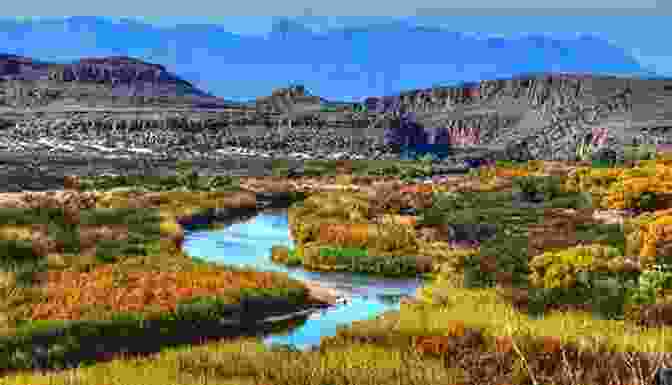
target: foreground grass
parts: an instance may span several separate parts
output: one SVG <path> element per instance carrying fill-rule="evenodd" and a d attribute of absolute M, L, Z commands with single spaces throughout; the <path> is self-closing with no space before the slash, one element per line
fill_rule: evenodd
<path fill-rule="evenodd" d="M 662 363 L 665 351 L 670 351 L 670 342 L 665 337 L 668 329 L 637 335 L 617 321 L 597 321 L 586 315 L 554 315 L 539 321 L 531 321 L 496 301 L 490 291 L 456 290 L 450 306 L 402 305 L 401 312 L 390 312 L 386 318 L 361 322 L 340 331 L 338 336 L 325 340 L 319 352 L 291 352 L 269 349 L 256 339 L 243 339 L 167 349 L 151 357 L 120 359 L 94 366 L 47 374 L 25 373 L 0 379 L 0 384 L 12 385 L 27 384 L 45 385 L 88 384 L 175 384 L 285 385 L 296 384 L 326 385 L 365 384 L 448 384 L 471 383 L 504 384 L 559 384 L 604 383 L 606 373 L 620 373 L 619 368 L 613 367 L 602 370 L 602 381 L 582 382 L 572 374 L 581 368 L 576 357 L 565 351 L 566 343 L 580 341 L 582 336 L 589 339 L 584 344 L 585 356 L 600 351 L 603 340 L 596 338 L 606 336 L 612 341 L 622 340 L 621 346 L 611 346 L 611 351 L 621 352 L 632 361 L 632 368 L 626 370 L 630 377 L 641 382 L 629 382 L 621 376 L 608 380 L 614 384 L 650 383 L 652 371 L 636 372 L 642 358 L 633 352 L 649 352 Z M 468 329 L 483 326 L 484 343 L 463 351 L 447 351 L 438 356 L 420 352 L 413 344 L 413 336 L 434 335 L 444 336 L 451 335 L 458 319 Z M 526 333 L 533 336 L 560 336 L 559 350 L 546 352 L 535 352 L 529 341 L 524 339 Z M 542 360 L 543 355 L 566 371 L 567 377 L 550 376 L 532 372 L 529 367 Z M 498 336 L 516 336 L 509 350 L 498 349 Z M 484 321 L 483 314 L 497 315 Z M 558 360 L 566 352 L 565 360 Z"/>
<path fill-rule="evenodd" d="M 252 340 L 244 340 L 233 343 L 216 343 L 204 346 L 167 350 L 149 359 L 117 360 L 89 368 L 80 369 L 75 372 L 41 376 L 21 375 L 9 380 L 0 380 L 0 384 L 51 384 L 55 385 L 78 384 L 143 384 L 150 385 L 176 384 L 185 385 L 208 384 L 245 385 L 272 384 L 281 385 L 322 384 L 326 385 L 355 384 L 367 385 L 390 384 L 416 384 L 457 383 L 461 378 L 459 370 L 445 370 L 440 359 L 427 359 L 411 351 L 395 350 L 368 344 L 355 344 L 345 349 L 332 349 L 324 353 L 289 352 L 269 351 L 259 342 Z"/>

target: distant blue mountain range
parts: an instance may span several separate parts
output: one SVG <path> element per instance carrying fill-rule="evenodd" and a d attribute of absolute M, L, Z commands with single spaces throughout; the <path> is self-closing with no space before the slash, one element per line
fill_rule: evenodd
<path fill-rule="evenodd" d="M 0 20 L 0 52 L 31 57 L 41 61 L 70 62 L 81 57 L 130 56 L 152 63 L 160 64 L 200 89 L 229 100 L 247 100 L 271 94 L 272 89 L 295 83 L 303 83 L 310 92 L 330 100 L 359 101 L 368 96 L 391 95 L 403 90 L 514 76 L 521 73 L 554 72 L 571 72 L 650 77 L 656 74 L 647 71 L 631 56 L 622 49 L 596 37 L 584 36 L 571 40 L 558 40 L 542 35 L 533 35 L 521 38 L 480 38 L 437 28 L 419 27 L 401 21 L 361 28 L 332 29 L 320 34 L 291 19 L 282 19 L 274 23 L 271 33 L 267 37 L 239 35 L 225 31 L 227 26 L 209 25 L 181 25 L 171 28 L 162 28 L 128 19 L 117 22 L 100 17 L 77 17 L 63 19 L 23 21 Z"/>

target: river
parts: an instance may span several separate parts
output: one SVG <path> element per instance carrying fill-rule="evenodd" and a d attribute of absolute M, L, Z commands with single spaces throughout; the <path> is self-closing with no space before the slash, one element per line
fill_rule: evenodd
<path fill-rule="evenodd" d="M 190 256 L 199 257 L 211 262 L 242 266 L 247 265 L 261 271 L 287 272 L 290 277 L 304 281 L 309 280 L 326 287 L 335 289 L 344 294 L 346 301 L 329 308 L 311 314 L 304 324 L 290 331 L 272 334 L 264 338 L 265 344 L 287 344 L 303 350 L 319 345 L 321 336 L 335 336 L 338 325 L 348 325 L 355 321 L 370 319 L 388 310 L 399 310 L 400 297 L 405 295 L 413 296 L 424 280 L 420 278 L 394 278 L 378 277 L 362 274 L 334 272 L 311 272 L 299 267 L 289 267 L 270 261 L 270 248 L 275 245 L 294 246 L 289 233 L 287 210 L 275 209 L 261 212 L 251 219 L 231 224 L 222 229 L 185 231 L 184 249 Z"/>

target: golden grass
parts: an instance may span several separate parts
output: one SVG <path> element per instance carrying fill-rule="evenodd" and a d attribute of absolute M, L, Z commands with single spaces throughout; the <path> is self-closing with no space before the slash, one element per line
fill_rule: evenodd
<path fill-rule="evenodd" d="M 401 328 L 414 334 L 421 334 L 429 332 L 441 332 L 443 326 L 450 320 L 461 319 L 470 327 L 483 328 L 488 335 L 507 335 L 511 329 L 517 334 L 526 334 L 536 336 L 559 336 L 563 343 L 575 342 L 598 335 L 602 336 L 607 347 L 612 351 L 622 352 L 631 351 L 653 352 L 671 351 L 672 341 L 668 339 L 672 332 L 672 328 L 668 327 L 649 329 L 639 328 L 625 321 L 596 319 L 589 313 L 575 311 L 570 313 L 558 312 L 551 312 L 541 319 L 535 320 L 517 311 L 509 304 L 497 300 L 497 289 L 466 289 L 451 287 L 444 294 L 450 296 L 445 300 L 449 304 L 438 308 L 425 307 L 422 311 L 402 311 Z M 441 286 L 435 284 L 422 290 L 427 301 Z"/>
<path fill-rule="evenodd" d="M 368 385 L 391 384 L 451 384 L 459 378 L 459 373 L 451 369 L 445 369 L 439 359 L 423 358 L 413 353 L 366 344 L 354 344 L 345 349 L 332 349 L 323 353 L 311 352 L 279 352 L 269 351 L 258 341 L 243 339 L 233 342 L 219 342 L 202 346 L 168 349 L 150 358 L 122 360 L 116 360 L 90 367 L 43 375 L 27 373 L 0 379 L 0 384 L 5 385 L 31 384 L 35 385 L 108 384 L 181 384 L 185 385 L 208 384 L 273 384 L 277 385 L 326 384 L 349 384 Z"/>
<path fill-rule="evenodd" d="M 32 227 L 29 225 L 0 225 L 0 239 L 11 240 L 32 240 Z"/>

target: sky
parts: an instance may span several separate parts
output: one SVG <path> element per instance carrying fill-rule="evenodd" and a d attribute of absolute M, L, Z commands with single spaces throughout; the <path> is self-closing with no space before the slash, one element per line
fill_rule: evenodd
<path fill-rule="evenodd" d="M 93 2 L 82 0 L 63 0 L 56 2 L 27 0 L 18 2 L 7 2 L 2 6 L 4 15 L 30 15 L 16 18 L 62 17 L 92 15 L 113 18 L 132 18 L 159 26 L 173 26 L 177 24 L 217 24 L 234 33 L 262 35 L 268 33 L 274 18 L 282 16 L 296 17 L 305 22 L 311 22 L 317 31 L 325 26 L 364 25 L 399 18 L 409 19 L 419 24 L 436 25 L 455 31 L 507 36 L 529 33 L 542 33 L 571 36 L 578 32 L 598 35 L 627 50 L 647 68 L 663 75 L 672 76 L 672 46 L 669 42 L 670 21 L 672 17 L 672 0 L 547 0 L 542 2 L 534 0 L 507 0 L 503 9 L 501 0 L 472 0 L 466 1 L 444 0 L 416 0 L 409 2 L 382 0 L 343 0 L 328 2 L 317 2 L 306 0 L 290 0 L 269 2 L 218 0 L 190 0 L 182 3 L 163 0 L 117 0 L 113 2 Z M 156 16 L 125 16 L 130 9 L 136 14 L 144 14 Z M 39 16 L 34 15 L 39 8 Z"/>
<path fill-rule="evenodd" d="M 394 18 L 410 20 L 421 25 L 440 26 L 449 30 L 487 35 L 507 36 L 536 33 L 545 33 L 560 37 L 572 37 L 582 33 L 597 35 L 627 50 L 647 68 L 662 75 L 672 76 L 672 46 L 669 42 L 672 16 L 672 5 L 655 8 L 655 1 L 645 0 L 635 2 L 642 7 L 652 4 L 652 8 L 627 9 L 626 6 L 634 1 L 568 0 L 562 3 L 570 5 L 580 3 L 593 6 L 593 9 L 568 8 L 561 10 L 525 9 L 523 0 L 509 1 L 509 5 L 520 5 L 518 9 L 512 8 L 496 10 L 453 9 L 411 10 L 404 16 L 372 17 L 339 17 L 299 16 L 298 19 L 311 25 L 317 31 L 323 28 L 386 22 Z M 161 26 L 172 26 L 177 24 L 202 23 L 210 23 L 222 25 L 231 32 L 243 34 L 255 34 L 262 35 L 268 33 L 273 22 L 274 16 L 225 16 L 213 17 L 166 16 L 162 17 L 140 17 L 136 19 Z M 469 3 L 485 5 L 494 1 L 474 0 Z M 611 8 L 600 10 L 606 4 L 610 4 Z M 347 3 L 351 0 L 345 0 L 340 3 Z"/>
<path fill-rule="evenodd" d="M 175 2 L 168 0 L 117 0 L 113 2 L 94 2 L 82 0 L 63 0 L 56 2 L 25 0 L 3 3 L 2 10 L 3 15 L 33 15 L 15 17 L 20 18 L 59 17 L 92 15 L 113 18 L 132 18 L 159 26 L 173 26 L 177 24 L 217 24 L 234 33 L 263 35 L 269 31 L 274 18 L 282 16 L 296 17 L 305 22 L 312 22 L 317 30 L 326 26 L 363 25 L 398 18 L 409 19 L 419 24 L 436 25 L 455 31 L 507 36 L 529 33 L 544 33 L 570 36 L 579 32 L 595 34 L 627 50 L 648 69 L 672 77 L 672 46 L 669 42 L 670 21 L 672 17 L 672 1 L 668 0 L 506 0 L 504 9 L 501 0 L 424 0 L 404 1 L 374 0 L 344 0 L 325 2 L 304 0 L 267 1 L 195 0 Z M 135 13 L 155 16 L 124 16 L 130 9 Z M 39 17 L 34 11 L 39 9 Z"/>

